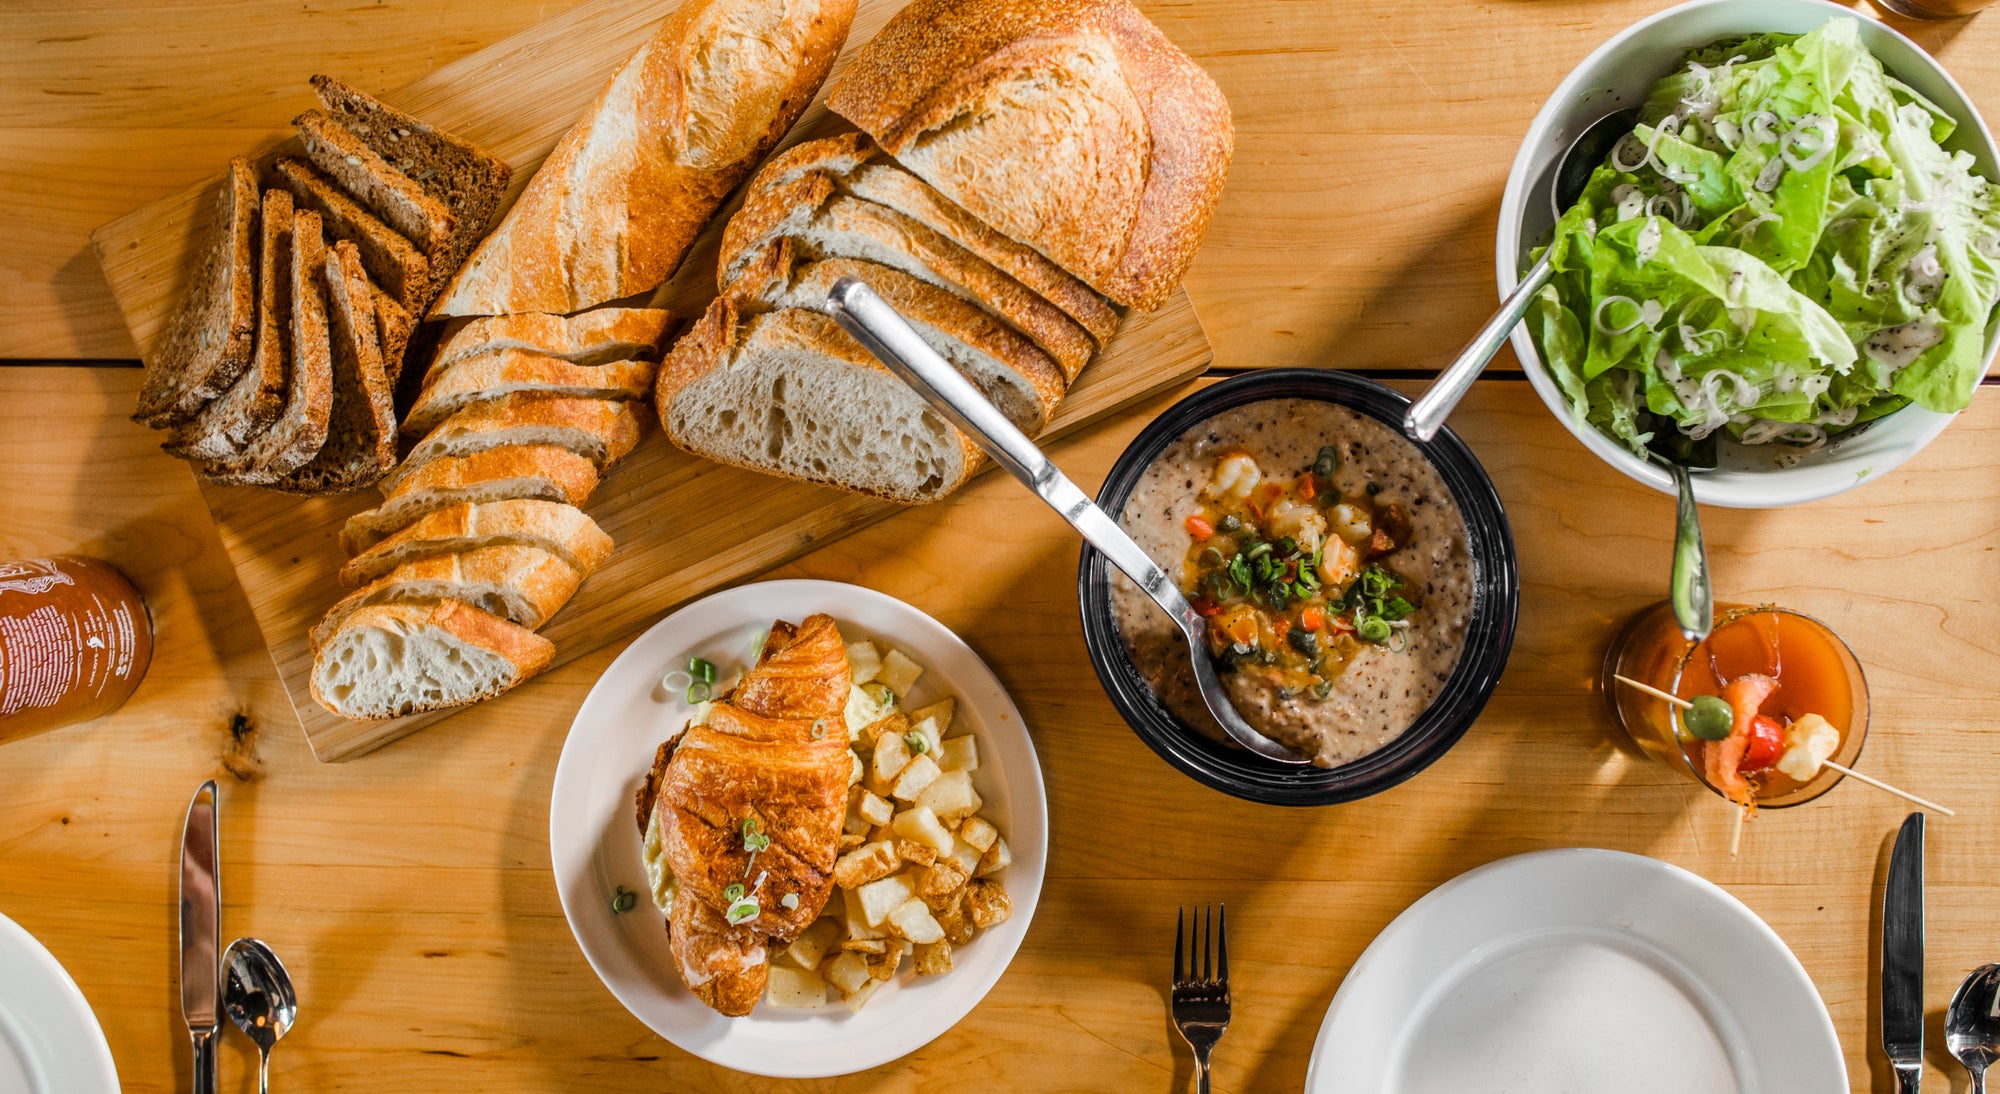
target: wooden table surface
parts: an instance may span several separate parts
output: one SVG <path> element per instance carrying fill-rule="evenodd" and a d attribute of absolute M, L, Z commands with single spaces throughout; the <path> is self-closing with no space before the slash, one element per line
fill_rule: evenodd
<path fill-rule="evenodd" d="M 1020 955 L 988 999 L 948 1035 L 897 1064 L 846 1079 L 786 1085 L 712 1068 L 668 1045 L 621 1009 L 582 960 L 556 903 L 546 844 L 549 786 L 568 721 L 621 642 L 488 704 L 347 765 L 312 762 L 191 476 L 127 420 L 136 370 L 47 364 L 0 370 L 0 558 L 73 550 L 110 558 L 134 577 L 154 607 L 161 651 L 134 701 L 112 718 L 0 747 L 0 910 L 40 938 L 73 974 L 104 1025 L 128 1091 L 182 1089 L 188 1059 L 174 994 L 174 849 L 187 796 L 203 777 L 223 782 L 224 931 L 272 941 L 301 982 L 302 1021 L 273 1060 L 280 1090 L 1181 1090 L 1190 1073 L 1162 997 L 1177 902 L 1229 901 L 1237 1017 L 1216 1058 L 1218 1091 L 1296 1090 L 1325 1004 L 1363 947 L 1413 899 L 1465 869 L 1530 849 L 1584 844 L 1650 854 L 1716 880 L 1767 920 L 1796 952 L 1827 1000 L 1856 1089 L 1893 1089 L 1877 1047 L 1874 911 L 1900 802 L 1855 784 L 1753 824 L 1740 859 L 1727 856 L 1728 810 L 1620 744 L 1589 687 L 1597 656 L 1615 625 L 1663 591 L 1672 505 L 1592 460 L 1516 378 L 1482 380 L 1454 421 L 1496 479 L 1520 545 L 1524 605 L 1513 660 L 1485 716 L 1455 751 L 1414 781 L 1363 803 L 1307 812 L 1248 806 L 1166 768 L 1125 729 L 1094 682 L 1076 625 L 1074 540 L 1013 483 L 989 475 L 946 504 L 903 513 L 776 572 L 859 582 L 911 601 L 962 634 L 1008 684 L 1035 733 L 1048 781 L 1053 839 L 1042 905 Z M 1189 285 L 1225 368 L 1288 364 L 1422 370 L 1452 350 L 1491 304 L 1491 224 L 1514 145 L 1548 89 L 1596 43 L 1661 2 L 1446 0 L 1414 4 L 1193 0 L 1146 9 L 1221 81 L 1236 111 L 1239 153 L 1221 212 Z M 393 86 L 566 7 L 550 3 L 24 0 L 0 24 L 0 357 L 120 359 L 133 352 L 86 248 L 89 229 L 278 134 L 307 100 L 306 73 L 331 70 L 372 88 Z M 1839 498 L 1786 511 L 1704 513 L 1719 592 L 1727 599 L 1774 599 L 1833 621 L 1867 666 L 1876 711 L 1863 769 L 1959 808 L 1931 828 L 1927 991 L 1934 1089 L 1946 1089 L 1940 1012 L 1963 972 L 2000 954 L 2000 914 L 1990 895 L 2000 774 L 2000 474 L 2000 396 L 1990 384 L 1943 437 L 1896 474 Z M 1906 28 L 1947 63 L 1988 115 L 2000 118 L 2000 14 Z M 1088 488 L 1168 396 L 1054 448 L 1056 458 Z M 255 1054 L 234 1034 L 224 1039 L 223 1090 L 251 1089 Z"/>

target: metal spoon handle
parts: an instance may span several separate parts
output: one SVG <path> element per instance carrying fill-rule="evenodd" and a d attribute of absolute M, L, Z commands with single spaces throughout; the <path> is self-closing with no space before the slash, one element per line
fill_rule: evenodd
<path fill-rule="evenodd" d="M 1970 1079 L 1970 1094 L 1985 1094 L 1985 1084 L 1986 1066 L 1975 1068 L 1968 1068 Z"/>
<path fill-rule="evenodd" d="M 268 1068 L 270 1051 L 268 1047 L 260 1045 L 259 1080 L 259 1094 L 269 1094 Z"/>
<path fill-rule="evenodd" d="M 1179 589 L 1127 533 L 1056 467 L 1034 443 L 1002 415 L 985 396 L 928 345 L 888 304 L 856 278 L 841 278 L 831 289 L 829 299 L 831 314 L 841 326 L 1009 472 L 1038 495 L 1177 621 L 1194 618 L 1192 609 Z"/>
<path fill-rule="evenodd" d="M 1709 635 L 1713 622 L 1712 588 L 1697 507 L 1688 468 L 1675 462 L 1671 467 L 1678 491 L 1676 533 L 1670 583 L 1670 597 L 1676 618 L 1685 637 L 1691 641 L 1698 641 Z"/>
<path fill-rule="evenodd" d="M 1546 250 L 1494 313 L 1406 413 L 1404 423 L 1405 433 L 1421 441 L 1432 440 L 1490 360 L 1505 342 L 1530 305 L 1535 295 L 1552 277 L 1552 267 Z"/>

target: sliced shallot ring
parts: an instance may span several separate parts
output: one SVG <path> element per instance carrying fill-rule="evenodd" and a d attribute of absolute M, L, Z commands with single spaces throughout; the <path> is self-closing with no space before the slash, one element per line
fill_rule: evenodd
<path fill-rule="evenodd" d="M 1614 337 L 1628 332 L 1640 326 L 1644 320 L 1643 306 L 1633 298 L 1621 295 L 1609 295 L 1600 300 L 1594 308 L 1592 313 L 1593 325 L 1600 332 Z M 1602 318 L 1605 309 L 1615 303 L 1623 303 L 1633 307 L 1639 312 L 1630 323 L 1614 328 L 1607 325 Z"/>

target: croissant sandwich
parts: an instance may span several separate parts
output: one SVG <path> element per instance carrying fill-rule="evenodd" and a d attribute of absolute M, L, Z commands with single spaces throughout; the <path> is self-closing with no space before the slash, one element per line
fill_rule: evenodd
<path fill-rule="evenodd" d="M 772 944 L 786 945 L 819 916 L 830 895 L 852 764 L 843 714 L 851 676 L 844 644 L 831 616 L 813 615 L 797 626 L 775 622 L 758 661 L 729 696 L 711 705 L 705 717 L 662 745 L 635 804 L 657 899 L 667 911 L 672 956 L 683 980 L 705 1004 L 728 1016 L 748 1015 L 765 992 Z"/>

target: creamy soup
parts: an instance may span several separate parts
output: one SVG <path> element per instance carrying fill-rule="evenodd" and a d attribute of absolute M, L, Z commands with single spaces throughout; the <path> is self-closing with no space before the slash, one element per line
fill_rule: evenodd
<path fill-rule="evenodd" d="M 1207 620 L 1218 675 L 1249 724 L 1331 768 L 1376 752 L 1405 732 L 1438 695 L 1460 657 L 1473 607 L 1473 573 L 1462 516 L 1435 468 L 1400 433 L 1339 405 L 1307 399 L 1275 399 L 1224 410 L 1174 441 L 1145 469 L 1121 513 L 1121 525 L 1177 583 Z M 1112 609 L 1131 661 L 1171 712 L 1219 740 L 1226 739 L 1196 690 L 1184 640 L 1167 615 L 1120 573 L 1113 578 Z"/>

